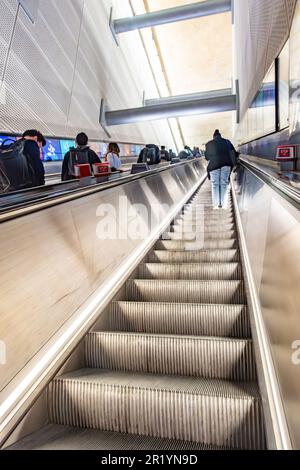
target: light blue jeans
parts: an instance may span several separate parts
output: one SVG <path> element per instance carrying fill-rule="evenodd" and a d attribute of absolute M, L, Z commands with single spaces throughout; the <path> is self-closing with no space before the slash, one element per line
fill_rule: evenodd
<path fill-rule="evenodd" d="M 231 167 L 226 167 L 220 168 L 222 169 L 215 170 L 210 173 L 211 179 L 212 187 L 213 207 L 222 207 L 227 208 L 227 200 L 229 184 L 229 180 L 231 171 Z"/>

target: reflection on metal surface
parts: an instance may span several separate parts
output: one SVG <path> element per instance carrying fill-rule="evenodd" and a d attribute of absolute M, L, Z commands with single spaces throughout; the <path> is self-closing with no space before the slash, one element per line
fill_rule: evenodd
<path fill-rule="evenodd" d="M 293 447 L 300 449 L 300 382 L 299 378 L 300 370 L 293 362 L 293 344 L 300 339 L 300 293 L 299 289 L 300 267 L 300 220 L 299 205 L 296 201 L 296 195 L 289 192 L 289 200 L 293 200 L 293 205 L 268 185 L 253 172 L 245 168 L 240 168 L 237 175 L 237 198 L 245 239 L 254 279 L 255 287 L 258 294 L 265 327 L 268 334 L 274 363 Z M 274 180 L 273 186 L 277 184 Z"/>
<path fill-rule="evenodd" d="M 1 247 L 0 264 L 0 278 L 5 292 L 1 304 L 0 327 L 2 339 L 7 344 L 7 362 L 1 369 L 0 386 L 2 390 L 0 398 L 1 431 L 5 434 L 15 419 L 15 415 L 28 399 L 35 396 L 36 390 L 53 371 L 53 367 L 58 367 L 70 349 L 92 325 L 100 311 L 121 286 L 125 278 L 150 248 L 152 243 L 164 230 L 206 175 L 206 164 L 199 160 L 182 165 L 171 167 L 163 173 L 159 172 L 114 188 L 16 219 L 2 224 L 0 238 Z M 143 204 L 148 207 L 159 203 L 164 209 L 156 215 L 156 220 L 145 240 L 118 239 L 104 242 L 98 239 L 96 232 L 98 222 L 97 209 L 101 204 L 110 204 L 116 208 L 117 217 L 121 219 L 118 202 L 121 196 L 126 196 L 129 204 Z M 143 214 L 134 213 L 133 217 L 144 224 Z"/>
<path fill-rule="evenodd" d="M 259 164 L 244 156 L 241 159 L 242 164 L 251 172 L 264 182 L 266 182 L 282 194 L 297 204 L 300 204 L 300 193 L 298 190 L 299 175 L 295 173 L 291 172 L 283 172 L 267 166 Z"/>
<path fill-rule="evenodd" d="M 236 179 L 237 185 L 236 189 L 234 179 L 232 179 L 233 187 L 233 199 L 236 210 L 237 225 L 239 233 L 239 237 L 244 270 L 245 274 L 245 284 L 252 328 L 252 333 L 254 341 L 255 347 L 257 370 L 261 393 L 263 398 L 263 404 L 266 428 L 266 434 L 268 445 L 268 449 L 285 450 L 292 450 L 289 432 L 284 411 L 282 400 L 274 366 L 268 336 L 264 322 L 257 289 L 256 288 L 243 229 L 241 216 L 239 212 L 237 200 L 237 194 L 241 195 L 241 180 Z"/>

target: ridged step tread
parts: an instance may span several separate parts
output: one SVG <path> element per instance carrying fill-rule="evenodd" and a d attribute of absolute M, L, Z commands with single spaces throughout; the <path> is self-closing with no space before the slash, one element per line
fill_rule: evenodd
<path fill-rule="evenodd" d="M 196 451 L 229 450 L 224 447 L 210 446 L 191 442 L 156 438 L 123 433 L 119 433 L 72 427 L 57 425 L 48 425 L 37 432 L 20 441 L 6 450 L 39 450 L 43 451 L 47 450 L 54 451 L 68 450 L 91 451 L 154 451 L 158 450 L 165 451 L 177 451 L 192 450 Z"/>
<path fill-rule="evenodd" d="M 193 219 L 198 221 L 201 220 L 201 221 L 206 223 L 225 224 L 231 224 L 235 223 L 234 217 L 229 215 L 223 215 L 223 216 L 211 214 L 213 215 L 210 215 L 204 214 L 200 212 L 191 213 L 185 213 L 184 215 L 177 219 L 175 219 L 175 223 L 180 224 L 182 224 L 184 220 L 193 220 Z"/>
<path fill-rule="evenodd" d="M 200 281 L 166 280 L 142 280 L 132 279 L 127 282 L 125 287 L 126 297 L 121 300 L 140 301 L 147 301 L 152 302 L 154 299 L 160 302 L 212 304 L 246 304 L 244 285 L 242 281 Z"/>
<path fill-rule="evenodd" d="M 208 217 L 218 217 L 216 218 L 230 217 L 234 218 L 234 212 L 231 208 L 226 210 L 224 209 L 216 210 L 212 208 L 210 208 L 201 203 L 197 203 L 199 204 L 193 204 L 193 205 L 189 207 L 185 207 L 184 213 L 189 215 L 195 213 L 203 214 L 207 216 Z"/>
<path fill-rule="evenodd" d="M 198 377 L 213 379 L 228 380 L 239 382 L 250 382 L 256 380 L 256 372 L 252 341 L 244 339 L 235 339 L 171 335 L 155 335 L 147 334 L 107 332 L 90 332 L 85 339 L 85 365 L 90 368 L 129 372 L 134 373 L 147 373 L 173 376 Z"/>
<path fill-rule="evenodd" d="M 221 263 L 222 264 L 212 263 L 201 264 L 197 263 L 191 264 L 177 264 L 173 263 L 169 264 L 157 263 L 148 263 L 144 264 L 141 264 L 138 269 L 138 279 L 162 279 L 185 280 L 242 280 L 242 271 L 240 263 L 227 263 L 229 264 Z"/>
<path fill-rule="evenodd" d="M 238 247 L 237 240 L 208 240 L 200 241 L 196 240 L 195 242 L 175 240 L 158 240 L 155 246 L 156 250 L 183 251 L 185 250 L 188 251 L 213 250 L 217 250 L 234 249 Z"/>
<path fill-rule="evenodd" d="M 191 251 L 179 251 L 155 250 L 148 254 L 148 261 L 151 263 L 216 263 L 224 263 L 239 262 L 240 258 L 239 253 L 237 249 L 233 250 L 225 250 Z"/>
<path fill-rule="evenodd" d="M 111 303 L 105 327 L 107 331 L 121 331 L 141 333 L 164 334 L 223 337 L 234 338 L 251 338 L 250 324 L 246 305 L 211 305 L 162 303 L 154 302 L 149 303 L 137 302 L 126 302 L 118 301 Z"/>
<path fill-rule="evenodd" d="M 190 441 L 208 445 L 231 447 L 235 449 L 263 449 L 265 445 L 262 412 L 258 389 L 256 383 L 237 383 L 213 380 L 143 374 L 131 374 L 101 370 L 83 369 L 54 379 L 49 388 L 49 410 L 52 423 L 77 427 L 179 440 Z"/>
<path fill-rule="evenodd" d="M 189 222 L 187 226 L 186 223 L 183 219 L 180 223 L 175 222 L 171 227 L 171 231 L 182 230 L 182 227 L 188 227 L 188 229 L 193 231 L 195 230 L 199 230 L 207 232 L 220 232 L 225 234 L 228 231 L 235 231 L 235 224 L 232 222 L 226 223 L 220 223 L 213 221 L 204 221 L 204 223 L 202 219 L 197 218 L 192 221 L 192 223 Z"/>
<path fill-rule="evenodd" d="M 194 241 L 199 240 L 197 241 L 203 240 L 207 241 L 218 240 L 236 240 L 236 232 L 232 231 L 219 232 L 211 231 L 206 231 L 204 227 L 199 227 L 199 229 L 193 229 L 187 225 L 183 227 L 177 228 L 177 226 L 173 232 L 167 232 L 162 238 L 165 240 L 171 240 Z"/>

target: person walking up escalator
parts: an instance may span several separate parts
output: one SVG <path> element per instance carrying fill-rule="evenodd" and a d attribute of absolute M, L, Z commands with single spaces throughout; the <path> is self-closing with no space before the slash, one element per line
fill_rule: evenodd
<path fill-rule="evenodd" d="M 231 171 L 236 165 L 236 157 L 237 153 L 232 143 L 228 140 L 223 138 L 218 128 L 214 133 L 213 139 L 206 144 L 205 156 L 209 163 L 208 166 L 208 174 L 212 184 L 212 197 L 214 210 L 223 209 L 227 209 L 228 203 L 228 193 Z"/>

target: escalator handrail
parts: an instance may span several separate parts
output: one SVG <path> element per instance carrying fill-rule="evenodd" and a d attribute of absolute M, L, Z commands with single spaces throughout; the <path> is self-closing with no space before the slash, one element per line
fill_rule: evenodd
<path fill-rule="evenodd" d="M 177 164 L 169 165 L 154 169 L 134 175 L 128 175 L 112 181 L 100 183 L 95 185 L 82 188 L 78 188 L 70 190 L 66 190 L 58 194 L 56 193 L 45 196 L 41 196 L 36 199 L 13 205 L 1 212 L 1 207 L 0 210 L 0 223 L 4 222 L 26 215 L 61 204 L 68 202 L 93 194 L 138 180 L 150 177 L 159 173 L 162 173 L 173 168 L 189 164 L 198 160 L 197 158 L 185 161 Z"/>
<path fill-rule="evenodd" d="M 295 204 L 300 207 L 300 191 L 294 190 L 287 184 L 281 181 L 277 178 L 266 171 L 263 168 L 257 164 L 244 159 L 243 157 L 240 157 L 240 161 L 241 165 L 254 174 L 258 178 L 265 183 L 266 183 L 274 189 L 281 195 L 289 199 L 295 206 Z"/>

